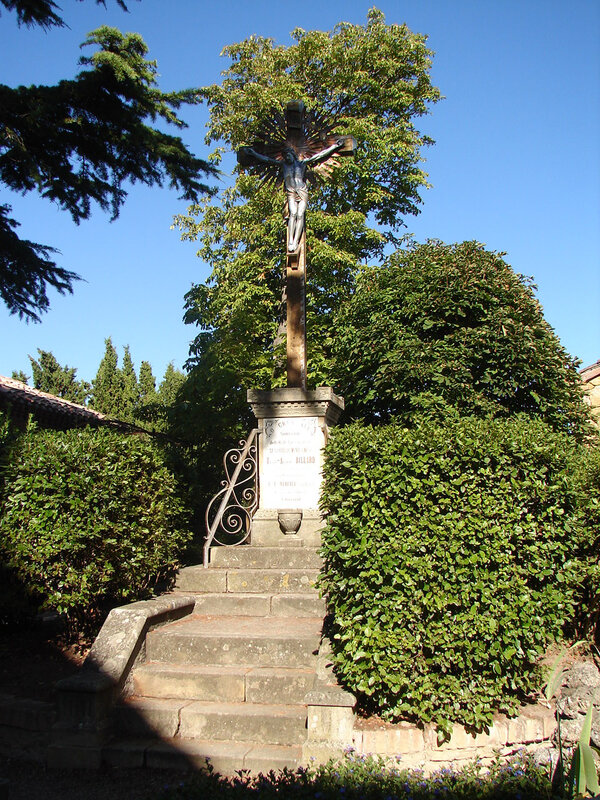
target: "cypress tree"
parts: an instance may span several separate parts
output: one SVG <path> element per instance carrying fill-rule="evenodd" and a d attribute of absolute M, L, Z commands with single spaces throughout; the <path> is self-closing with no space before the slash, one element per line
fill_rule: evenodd
<path fill-rule="evenodd" d="M 123 418 L 130 421 L 133 419 L 140 402 L 140 390 L 131 355 L 129 346 L 124 346 L 124 354 L 122 370 L 123 388 L 123 401 L 124 405 Z"/>
<path fill-rule="evenodd" d="M 121 417 L 125 409 L 124 396 L 124 385 L 123 374 L 118 367 L 118 356 L 110 337 L 105 340 L 105 352 L 99 366 L 97 374 L 92 383 L 92 395 L 91 404 L 94 409 L 115 418 Z"/>
<path fill-rule="evenodd" d="M 49 351 L 45 351 L 38 348 L 38 361 L 29 355 L 29 359 L 31 364 L 34 388 L 38 389 L 69 401 L 84 405 L 91 389 L 87 382 L 76 380 L 76 368 L 61 366 L 53 354 Z"/>
<path fill-rule="evenodd" d="M 139 382 L 140 404 L 143 406 L 156 402 L 156 381 L 152 371 L 152 367 L 148 361 L 142 361 L 140 366 L 139 375 Z"/>
<path fill-rule="evenodd" d="M 179 391 L 185 382 L 186 378 L 185 374 L 179 370 L 175 369 L 172 362 L 167 367 L 162 381 L 159 387 L 158 398 L 160 403 L 166 406 L 171 406 L 176 402 Z"/>

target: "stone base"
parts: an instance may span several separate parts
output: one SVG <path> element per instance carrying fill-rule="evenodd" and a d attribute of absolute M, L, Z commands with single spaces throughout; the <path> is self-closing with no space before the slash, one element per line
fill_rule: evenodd
<path fill-rule="evenodd" d="M 277 509 L 258 509 L 252 520 L 251 539 L 251 544 L 255 546 L 321 546 L 321 533 L 324 523 L 319 509 L 303 509 L 302 514 L 302 521 L 297 534 L 284 534 L 281 529 L 278 517 L 279 513 Z"/>
<path fill-rule="evenodd" d="M 259 514 L 263 514 L 262 520 L 257 514 L 254 530 L 260 539 L 252 539 L 255 544 L 275 544 L 272 537 L 279 538 L 278 526 L 263 525 L 262 521 L 276 518 L 273 511 L 304 511 L 306 518 L 298 535 L 303 539 L 318 543 L 316 531 L 320 524 L 317 508 L 320 500 L 323 460 L 323 449 L 327 443 L 329 427 L 336 423 L 344 407 L 343 398 L 336 396 L 331 387 L 321 387 L 314 390 L 305 390 L 289 387 L 272 390 L 248 390 L 247 397 L 258 423 Z M 268 541 L 262 539 L 263 531 Z"/>

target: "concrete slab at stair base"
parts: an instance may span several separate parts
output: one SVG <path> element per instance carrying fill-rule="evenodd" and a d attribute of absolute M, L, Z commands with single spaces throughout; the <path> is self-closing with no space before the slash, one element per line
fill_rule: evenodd
<path fill-rule="evenodd" d="M 52 743 L 47 747 L 47 766 L 52 769 L 66 770 L 79 769 L 97 770 L 101 768 L 103 762 L 102 747 L 78 747 L 70 744 Z"/>
<path fill-rule="evenodd" d="M 220 741 L 191 740 L 185 741 L 177 739 L 158 742 L 148 739 L 118 740 L 106 746 L 102 752 L 102 760 L 104 764 L 120 769 L 145 767 L 156 769 L 206 770 L 210 764 L 215 772 L 221 775 L 232 777 L 241 769 L 247 769 L 254 774 L 287 768 L 293 769 L 300 765 L 302 757 L 302 748 L 298 746 L 281 746 L 247 742 L 239 743 Z"/>
<path fill-rule="evenodd" d="M 251 534 L 251 545 L 256 546 L 289 546 L 299 541 L 306 545 L 317 547 L 321 546 L 321 531 L 323 527 L 323 518 L 319 509 L 304 509 L 301 525 L 297 534 L 284 535 L 279 526 L 277 509 L 263 509 L 259 508 L 253 516 Z"/>
<path fill-rule="evenodd" d="M 281 745 L 299 745 L 305 741 L 307 720 L 306 707 L 298 705 L 254 703 L 245 702 L 231 703 L 210 702 L 165 698 L 129 698 L 115 709 L 115 719 L 119 731 L 138 737 L 158 736 L 162 739 L 178 737 L 185 739 L 225 740 L 236 742 L 259 742 Z"/>

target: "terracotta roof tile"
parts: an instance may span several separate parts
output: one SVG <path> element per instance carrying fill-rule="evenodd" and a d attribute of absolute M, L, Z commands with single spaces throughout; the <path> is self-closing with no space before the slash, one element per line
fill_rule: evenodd
<path fill-rule="evenodd" d="M 79 425 L 87 423 L 96 424 L 108 419 L 104 414 L 31 387 L 16 379 L 0 376 L 0 405 L 16 404 L 34 414 L 37 412 L 48 413 L 72 419 L 74 423 Z"/>

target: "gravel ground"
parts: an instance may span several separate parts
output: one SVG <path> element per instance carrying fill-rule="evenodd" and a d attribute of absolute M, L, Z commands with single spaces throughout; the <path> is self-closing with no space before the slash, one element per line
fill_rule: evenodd
<path fill-rule="evenodd" d="M 64 771 L 47 769 L 41 764 L 35 762 L 11 760 L 0 755 L 0 800 L 154 800 L 159 797 L 164 787 L 179 784 L 187 775 L 183 772 L 140 770 Z M 3 780 L 8 780 L 8 795 L 3 785 Z"/>

